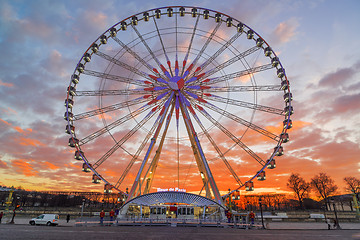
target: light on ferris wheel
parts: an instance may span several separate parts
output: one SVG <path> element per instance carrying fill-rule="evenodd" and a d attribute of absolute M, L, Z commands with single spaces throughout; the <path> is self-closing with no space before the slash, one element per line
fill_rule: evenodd
<path fill-rule="evenodd" d="M 281 133 L 280 135 L 280 139 L 284 140 L 283 141 L 283 143 L 285 143 L 289 141 L 289 137 L 288 133 Z"/>
<path fill-rule="evenodd" d="M 74 102 L 72 99 L 65 99 L 65 101 L 64 106 L 70 108 L 70 110 L 73 106 Z"/>
<path fill-rule="evenodd" d="M 155 16 L 158 20 L 161 16 L 161 10 L 160 9 L 156 9 L 155 12 Z"/>
<path fill-rule="evenodd" d="M 197 9 L 196 8 L 192 8 L 191 13 L 192 13 L 192 17 L 196 17 L 197 15 Z"/>
<path fill-rule="evenodd" d="M 91 60 L 91 55 L 89 53 L 85 53 L 83 58 L 85 62 L 90 62 Z"/>
<path fill-rule="evenodd" d="M 73 74 L 72 77 L 72 82 L 73 84 L 77 84 L 79 81 L 79 76 L 75 74 Z"/>
<path fill-rule="evenodd" d="M 274 150 L 275 156 L 282 156 L 283 154 L 283 147 L 281 146 L 279 147 L 275 147 Z"/>
<path fill-rule="evenodd" d="M 172 8 L 168 8 L 167 11 L 167 13 L 168 17 L 172 17 L 173 15 L 173 9 Z"/>
<path fill-rule="evenodd" d="M 70 138 L 69 141 L 68 146 L 69 144 L 69 146 L 74 148 L 74 147 L 78 146 L 79 142 L 80 141 L 76 138 Z"/>
<path fill-rule="evenodd" d="M 221 20 L 221 14 L 220 13 L 216 13 L 215 16 L 215 20 L 216 22 L 220 22 Z"/>
<path fill-rule="evenodd" d="M 256 40 L 256 46 L 258 47 L 262 47 L 262 46 L 264 43 L 263 39 L 259 38 Z"/>
<path fill-rule="evenodd" d="M 184 7 L 180 7 L 179 12 L 181 17 L 184 17 L 185 15 L 185 8 Z"/>
<path fill-rule="evenodd" d="M 91 170 L 87 163 L 83 163 L 82 167 L 82 171 L 85 172 L 91 172 Z M 90 163 L 89 165 L 91 165 Z"/>
<path fill-rule="evenodd" d="M 134 15 L 131 19 L 131 21 L 132 25 L 136 26 L 138 23 L 138 18 L 135 16 Z"/>
<path fill-rule="evenodd" d="M 246 182 L 245 183 L 245 190 L 248 191 L 254 191 L 254 183 L 252 181 L 248 181 Z"/>
<path fill-rule="evenodd" d="M 204 10 L 203 15 L 204 19 L 208 19 L 209 17 L 209 11 L 208 10 Z"/>
<path fill-rule="evenodd" d="M 115 29 L 114 27 L 110 29 L 110 36 L 112 37 L 116 37 L 117 33 L 116 28 Z"/>
<path fill-rule="evenodd" d="M 267 166 L 268 169 L 272 169 L 276 168 L 276 163 L 274 157 Z"/>
<path fill-rule="evenodd" d="M 65 112 L 64 115 L 64 119 L 67 121 L 73 121 L 73 113 L 69 112 Z"/>
<path fill-rule="evenodd" d="M 74 155 L 74 158 L 77 160 L 82 160 L 82 156 L 84 156 L 84 152 L 80 150 L 81 151 L 77 150 Z"/>
<path fill-rule="evenodd" d="M 68 134 L 73 134 L 75 130 L 75 127 L 71 125 L 66 125 L 65 132 Z"/>
<path fill-rule="evenodd" d="M 259 173 L 257 177 L 257 180 L 262 181 L 266 180 L 265 171 L 263 171 Z"/>
<path fill-rule="evenodd" d="M 146 11 L 143 15 L 144 21 L 147 21 L 145 22 L 149 21 L 149 13 L 147 12 Z"/>
<path fill-rule="evenodd" d="M 293 100 L 292 94 L 293 93 L 289 92 L 285 94 L 284 95 L 284 101 L 287 103 Z"/>
<path fill-rule="evenodd" d="M 272 53 L 272 49 L 270 47 L 266 47 L 264 50 L 265 57 L 266 56 L 270 56 Z"/>
<path fill-rule="evenodd" d="M 288 119 L 285 119 L 283 122 L 284 129 L 291 129 L 292 127 L 292 121 L 293 120 L 289 119 L 289 125 L 288 123 Z"/>
<path fill-rule="evenodd" d="M 289 86 L 289 84 L 287 80 L 285 78 L 281 83 L 281 89 L 284 90 L 288 88 Z"/>
<path fill-rule="evenodd" d="M 95 44 L 92 44 L 91 48 L 94 53 L 96 53 L 99 49 L 99 48 L 98 44 L 94 43 Z"/>
<path fill-rule="evenodd" d="M 248 40 L 249 39 L 253 39 L 254 35 L 254 31 L 250 29 L 249 31 L 248 29 L 247 35 Z"/>
<path fill-rule="evenodd" d="M 100 42 L 103 44 L 107 44 L 107 37 L 104 35 L 103 34 L 100 38 Z"/>
<path fill-rule="evenodd" d="M 101 180 L 101 179 L 98 175 L 94 174 L 93 173 L 92 182 L 92 183 L 97 184 L 99 184 Z"/>
<path fill-rule="evenodd" d="M 227 27 L 231 27 L 232 25 L 232 19 L 230 16 L 228 19 L 227 17 L 226 23 Z"/>

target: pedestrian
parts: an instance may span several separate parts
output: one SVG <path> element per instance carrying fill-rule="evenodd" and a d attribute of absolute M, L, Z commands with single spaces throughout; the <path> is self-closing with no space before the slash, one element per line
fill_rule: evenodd
<path fill-rule="evenodd" d="M 103 225 L 103 221 L 105 216 L 105 213 L 103 209 L 100 213 L 100 224 Z"/>
<path fill-rule="evenodd" d="M 328 218 L 327 217 L 326 222 L 326 223 L 329 231 L 331 228 L 331 220 Z"/>
<path fill-rule="evenodd" d="M 68 224 L 70 219 L 70 214 L 67 214 L 66 220 Z"/>
<path fill-rule="evenodd" d="M 3 216 L 3 212 L 1 212 L 0 215 L 0 223 L 1 225 L 1 221 Z"/>
<path fill-rule="evenodd" d="M 232 222 L 231 221 L 232 214 L 230 210 L 228 210 L 226 214 L 226 216 L 228 219 L 228 223 Z"/>
<path fill-rule="evenodd" d="M 334 229 L 337 229 L 337 225 L 338 225 L 337 219 L 333 219 L 333 225 Z"/>
<path fill-rule="evenodd" d="M 109 211 L 110 221 L 113 221 L 115 214 L 114 210 L 112 208 L 110 212 Z"/>
<path fill-rule="evenodd" d="M 253 211 L 252 210 L 249 214 L 249 218 L 251 222 L 252 226 L 254 223 L 255 215 Z"/>

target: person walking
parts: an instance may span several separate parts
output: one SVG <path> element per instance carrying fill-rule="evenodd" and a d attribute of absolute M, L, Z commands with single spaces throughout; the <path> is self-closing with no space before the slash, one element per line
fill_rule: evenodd
<path fill-rule="evenodd" d="M 3 216 L 3 212 L 1 212 L 0 215 L 0 223 L 1 225 L 1 221 Z"/>
<path fill-rule="evenodd" d="M 109 213 L 111 223 L 114 219 L 115 213 L 113 209 L 112 208 L 110 212 Z"/>
<path fill-rule="evenodd" d="M 103 209 L 100 213 L 100 224 L 103 225 L 103 221 L 105 216 L 105 213 Z"/>
<path fill-rule="evenodd" d="M 67 214 L 66 220 L 68 224 L 70 219 L 70 214 Z"/>
<path fill-rule="evenodd" d="M 251 222 L 252 226 L 254 223 L 255 215 L 253 211 L 252 210 L 249 214 L 249 218 Z"/>

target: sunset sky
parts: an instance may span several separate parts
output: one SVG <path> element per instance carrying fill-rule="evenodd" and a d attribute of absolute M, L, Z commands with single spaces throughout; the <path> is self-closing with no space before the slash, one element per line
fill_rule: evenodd
<path fill-rule="evenodd" d="M 293 1 L 229 0 L 225 2 L 213 1 L 160 1 L 149 0 L 129 1 L 43 1 L 10 1 L 2 0 L 0 4 L 0 95 L 0 185 L 20 187 L 31 190 L 102 191 L 103 185 L 91 185 L 91 174 L 81 173 L 81 164 L 73 160 L 74 151 L 67 146 L 69 136 L 64 133 L 64 101 L 71 76 L 80 58 L 93 41 L 112 25 L 132 15 L 152 8 L 175 5 L 196 6 L 207 8 L 225 13 L 243 22 L 255 30 L 274 48 L 286 71 L 294 98 L 293 104 L 295 113 L 292 117 L 294 127 L 289 131 L 290 141 L 284 145 L 284 156 L 277 158 L 277 168 L 267 172 L 267 180 L 263 182 L 255 182 L 255 193 L 264 192 L 287 192 L 286 183 L 291 173 L 298 173 L 308 181 L 318 173 L 324 172 L 334 179 L 339 188 L 339 193 L 344 192 L 344 177 L 360 177 L 360 129 L 357 125 L 360 121 L 360 48 L 358 42 L 360 38 L 360 1 L 354 0 L 337 1 L 333 0 Z M 108 175 L 117 174 L 115 169 L 106 169 Z M 254 175 L 255 168 L 248 167 L 249 175 Z M 230 186 L 221 185 L 221 191 L 225 192 Z M 215 179 L 221 171 L 214 170 Z M 275 129 L 281 125 L 266 126 Z M 166 176 L 165 171 L 159 175 Z"/>

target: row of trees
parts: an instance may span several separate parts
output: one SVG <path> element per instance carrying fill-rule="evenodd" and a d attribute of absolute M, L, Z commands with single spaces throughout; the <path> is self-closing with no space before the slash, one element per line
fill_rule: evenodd
<path fill-rule="evenodd" d="M 301 177 L 299 173 L 292 173 L 287 182 L 287 187 L 293 191 L 295 196 L 299 203 L 299 207 L 302 208 L 304 207 L 303 204 L 304 199 L 308 197 L 311 191 L 314 191 L 318 198 L 324 201 L 327 210 L 330 210 L 330 205 L 329 198 L 337 193 L 339 187 L 335 183 L 333 179 L 325 173 L 320 173 L 312 178 L 308 183 L 305 179 Z M 346 186 L 345 190 L 350 193 L 359 194 L 360 192 L 360 179 L 353 177 L 345 177 L 344 179 Z"/>

